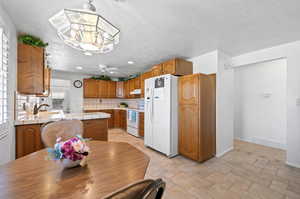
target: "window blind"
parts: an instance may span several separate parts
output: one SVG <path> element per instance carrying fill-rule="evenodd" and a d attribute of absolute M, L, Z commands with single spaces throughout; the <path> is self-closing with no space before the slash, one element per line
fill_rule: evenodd
<path fill-rule="evenodd" d="M 4 33 L 3 29 L 1 27 L 0 29 L 0 137 L 4 137 L 3 136 L 8 134 L 8 60 L 9 46 L 9 42 L 7 37 Z"/>

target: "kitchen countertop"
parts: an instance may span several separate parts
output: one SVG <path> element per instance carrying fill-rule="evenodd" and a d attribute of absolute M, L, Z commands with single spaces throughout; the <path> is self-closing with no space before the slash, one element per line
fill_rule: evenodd
<path fill-rule="evenodd" d="M 111 117 L 111 115 L 107 113 L 100 112 L 86 113 L 64 113 L 61 111 L 51 112 L 50 110 L 50 114 L 45 113 L 41 112 L 37 115 L 26 115 L 21 116 L 14 122 L 15 126 L 19 125 L 34 124 L 42 124 L 51 121 L 58 121 L 63 119 L 66 120 L 76 119 L 81 120 L 100 119 L 107 119 Z"/>
<path fill-rule="evenodd" d="M 128 107 L 129 108 L 114 107 L 87 107 L 89 108 L 84 108 L 84 111 L 89 111 L 93 110 L 92 111 L 96 110 L 96 111 L 100 110 L 98 111 L 105 110 L 135 110 L 139 112 L 143 112 L 145 111 L 141 109 Z"/>

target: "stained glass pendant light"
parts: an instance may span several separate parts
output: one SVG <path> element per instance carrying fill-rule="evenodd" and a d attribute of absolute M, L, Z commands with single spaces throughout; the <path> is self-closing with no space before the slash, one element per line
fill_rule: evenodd
<path fill-rule="evenodd" d="M 88 0 L 83 6 L 83 9 L 64 9 L 59 12 L 48 20 L 57 31 L 58 36 L 64 41 L 64 43 L 72 47 L 85 53 L 90 53 L 94 54 L 99 53 L 108 53 L 114 49 L 115 45 L 119 43 L 120 30 L 113 25 L 103 17 L 96 13 L 96 7 L 92 4 L 92 0 Z"/>

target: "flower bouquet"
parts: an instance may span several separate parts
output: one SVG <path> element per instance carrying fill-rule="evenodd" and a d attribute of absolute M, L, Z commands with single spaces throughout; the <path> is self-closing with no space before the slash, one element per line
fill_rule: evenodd
<path fill-rule="evenodd" d="M 60 160 L 64 168 L 71 168 L 79 165 L 84 166 L 86 165 L 86 158 L 89 153 L 89 148 L 86 144 L 85 140 L 80 136 L 79 135 L 77 136 L 72 138 L 66 141 L 62 141 L 62 139 L 58 138 L 54 147 L 55 148 L 49 148 L 48 151 L 50 158 L 51 159 L 56 160 Z"/>

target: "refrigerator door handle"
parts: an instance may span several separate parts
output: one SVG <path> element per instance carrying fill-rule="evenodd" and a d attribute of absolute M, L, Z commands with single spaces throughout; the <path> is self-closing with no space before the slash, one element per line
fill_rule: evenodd
<path fill-rule="evenodd" d="M 152 97 L 151 104 L 151 122 L 153 122 L 153 118 L 154 114 L 153 116 L 154 113 L 154 109 L 153 111 L 154 107 L 154 101 L 153 97 L 154 91 L 155 90 L 151 89 L 151 99 Z"/>

